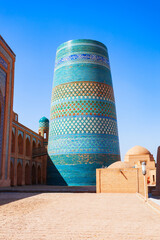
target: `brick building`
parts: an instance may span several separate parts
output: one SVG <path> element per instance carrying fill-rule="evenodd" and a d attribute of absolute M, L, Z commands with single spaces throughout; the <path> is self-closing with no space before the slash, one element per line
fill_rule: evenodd
<path fill-rule="evenodd" d="M 46 183 L 46 176 L 47 154 L 48 135 L 49 125 L 49 120 L 44 117 L 40 119 L 39 124 L 39 134 L 35 132 L 18 122 L 18 116 L 13 110 L 14 77 L 15 55 L 11 49 L 0 35 L 0 186 L 10 186 Z"/>
<path fill-rule="evenodd" d="M 124 162 L 118 161 L 112 164 L 107 168 L 97 169 L 96 172 L 96 177 L 97 185 L 96 183 L 97 191 L 98 193 L 103 192 L 101 193 L 105 192 L 128 193 L 137 193 L 135 192 L 141 193 L 143 196 L 145 193 L 144 189 L 146 189 L 147 194 L 148 192 L 148 187 L 152 188 L 155 187 L 156 183 L 156 172 L 155 161 L 152 154 L 145 148 L 140 146 L 135 146 L 128 151 L 125 156 Z M 145 183 L 144 181 L 144 177 L 142 173 L 142 162 L 146 162 L 146 172 Z"/>

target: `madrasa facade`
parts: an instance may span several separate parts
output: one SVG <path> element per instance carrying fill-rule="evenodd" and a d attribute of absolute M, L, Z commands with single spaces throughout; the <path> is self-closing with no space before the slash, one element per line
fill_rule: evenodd
<path fill-rule="evenodd" d="M 75 186 L 96 185 L 96 169 L 109 165 L 120 160 L 119 142 L 118 135 L 115 102 L 108 53 L 106 46 L 98 41 L 82 39 L 69 41 L 62 44 L 57 49 L 51 102 L 50 121 L 45 117 L 40 118 L 39 123 L 38 133 L 33 131 L 18 121 L 18 114 L 13 111 L 14 76 L 15 54 L 0 35 L 0 186 L 11 186 L 37 184 L 41 184 Z"/>

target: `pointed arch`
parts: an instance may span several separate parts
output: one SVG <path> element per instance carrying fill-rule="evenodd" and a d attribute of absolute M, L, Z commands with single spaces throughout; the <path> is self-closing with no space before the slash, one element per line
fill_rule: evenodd
<path fill-rule="evenodd" d="M 14 162 L 13 164 L 11 160 L 10 167 L 10 176 L 11 184 L 9 185 L 14 186 Z"/>
<path fill-rule="evenodd" d="M 30 183 L 30 172 L 29 163 L 26 163 L 25 168 L 25 185 L 29 185 Z"/>
<path fill-rule="evenodd" d="M 38 169 L 38 179 L 37 180 L 38 184 L 41 184 L 41 168 L 39 164 Z"/>
<path fill-rule="evenodd" d="M 20 186 L 22 185 L 22 166 L 20 162 L 19 162 L 17 166 L 17 185 Z"/>
<path fill-rule="evenodd" d="M 32 145 L 32 149 L 36 148 L 36 139 L 33 139 Z"/>
<path fill-rule="evenodd" d="M 36 184 L 36 168 L 34 163 L 32 166 L 32 184 Z"/>

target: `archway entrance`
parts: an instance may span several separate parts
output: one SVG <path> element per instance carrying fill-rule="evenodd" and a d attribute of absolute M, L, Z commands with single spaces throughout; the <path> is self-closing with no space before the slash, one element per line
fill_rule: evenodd
<path fill-rule="evenodd" d="M 41 168 L 42 167 L 38 166 L 38 184 L 41 184 Z"/>
<path fill-rule="evenodd" d="M 20 186 L 22 185 L 22 166 L 20 162 L 19 162 L 17 166 L 17 185 Z"/>
<path fill-rule="evenodd" d="M 29 164 L 27 163 L 25 167 L 25 185 L 29 185 L 30 183 L 30 173 Z"/>
<path fill-rule="evenodd" d="M 11 182 L 11 186 L 14 186 L 14 166 L 12 162 L 11 161 L 10 170 L 10 176 Z"/>
<path fill-rule="evenodd" d="M 36 184 L 36 168 L 34 164 L 32 166 L 32 184 Z"/>

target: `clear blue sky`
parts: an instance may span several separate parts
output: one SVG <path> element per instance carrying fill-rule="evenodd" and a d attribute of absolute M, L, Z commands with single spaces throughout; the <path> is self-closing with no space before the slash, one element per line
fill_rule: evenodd
<path fill-rule="evenodd" d="M 149 149 L 156 159 L 157 146 L 160 145 L 160 1 L 136 1 L 96 1 L 92 0 L 70 1 L 11 1 L 0 1 L 0 33 L 16 54 L 15 82 L 14 97 L 14 111 L 19 114 L 19 121 L 25 125 L 36 131 L 38 130 L 38 121 L 43 115 L 49 118 L 50 114 L 50 106 L 54 64 L 56 49 L 60 44 L 71 39 L 86 38 L 97 40 L 103 42 L 108 48 L 110 60 L 116 104 L 120 145 L 121 155 L 123 160 L 126 151 L 135 145 L 141 145 Z"/>

